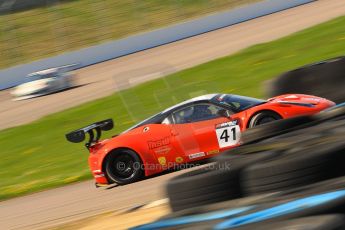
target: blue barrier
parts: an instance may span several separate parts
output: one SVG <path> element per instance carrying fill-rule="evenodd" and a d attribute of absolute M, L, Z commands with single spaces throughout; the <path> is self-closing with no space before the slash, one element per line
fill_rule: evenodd
<path fill-rule="evenodd" d="M 246 215 L 230 219 L 219 224 L 213 228 L 217 230 L 229 229 L 247 224 L 254 223 L 285 215 L 304 210 L 313 208 L 334 201 L 338 199 L 344 199 L 345 195 L 345 190 L 336 191 L 322 194 L 320 194 L 311 196 L 304 198 L 294 200 L 287 203 L 276 206 Z"/>
<path fill-rule="evenodd" d="M 233 209 L 217 211 L 201 214 L 192 215 L 188 216 L 180 217 L 158 221 L 148 224 L 132 228 L 131 230 L 145 230 L 160 229 L 170 227 L 176 227 L 180 225 L 189 224 L 207 221 L 215 220 L 225 218 L 229 218 L 233 216 L 237 215 L 252 209 L 255 206 L 249 206 L 245 207 L 242 207 Z"/>

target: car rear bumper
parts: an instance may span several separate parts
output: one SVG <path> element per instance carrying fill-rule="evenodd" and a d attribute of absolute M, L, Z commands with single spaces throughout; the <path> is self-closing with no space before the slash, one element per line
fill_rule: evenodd
<path fill-rule="evenodd" d="M 32 98 L 39 97 L 44 95 L 46 94 L 29 94 L 31 95 L 16 96 L 13 98 L 13 101 L 17 101 L 24 100 Z"/>
<path fill-rule="evenodd" d="M 100 170 L 93 170 L 92 173 L 95 180 L 96 184 L 102 185 L 106 185 L 109 184 L 107 179 L 106 178 L 105 174 Z"/>

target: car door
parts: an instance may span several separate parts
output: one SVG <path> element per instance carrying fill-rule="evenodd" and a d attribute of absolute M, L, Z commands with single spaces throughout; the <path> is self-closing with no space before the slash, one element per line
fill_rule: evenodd
<path fill-rule="evenodd" d="M 66 78 L 63 74 L 59 73 L 56 73 L 54 77 L 55 78 L 56 86 L 56 90 L 60 90 L 65 88 L 66 82 Z"/>
<path fill-rule="evenodd" d="M 48 74 L 44 76 L 44 80 L 45 78 L 48 82 L 49 86 L 49 92 L 53 92 L 59 89 L 60 85 L 60 83 L 56 77 L 55 74 Z"/>
<path fill-rule="evenodd" d="M 63 89 L 67 88 L 71 86 L 71 82 L 72 74 L 71 74 L 68 72 L 60 72 L 58 75 L 58 76 L 60 83 L 60 88 Z"/>
<path fill-rule="evenodd" d="M 188 160 L 195 160 L 203 158 L 209 155 L 217 154 L 220 151 L 238 145 L 240 134 L 240 128 L 236 121 L 232 120 L 231 116 L 223 116 L 221 115 L 224 110 L 224 108 L 208 103 L 199 103 L 197 104 L 190 105 L 172 113 L 172 121 L 173 119 L 172 131 L 175 138 L 176 148 L 183 152 L 185 156 Z M 231 113 L 229 110 L 227 114 Z"/>
<path fill-rule="evenodd" d="M 141 127 L 142 137 L 142 141 L 146 142 L 148 151 L 151 155 L 155 157 L 160 165 L 166 167 L 171 167 L 172 163 L 176 162 L 176 155 L 177 151 L 175 148 L 174 140 L 174 136 L 172 135 L 171 128 L 169 124 L 151 124 Z"/>

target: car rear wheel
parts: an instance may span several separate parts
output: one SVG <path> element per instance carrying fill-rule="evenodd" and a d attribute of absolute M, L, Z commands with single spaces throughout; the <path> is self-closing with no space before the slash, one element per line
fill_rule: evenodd
<path fill-rule="evenodd" d="M 134 151 L 130 150 L 119 150 L 121 151 L 116 151 L 110 154 L 106 161 L 105 165 L 105 169 L 107 180 L 108 178 L 109 183 L 115 183 L 121 185 L 128 184 L 136 181 L 140 179 L 143 175 L 143 170 L 142 163 L 140 158 Z"/>
<path fill-rule="evenodd" d="M 281 116 L 276 113 L 269 111 L 264 111 L 260 112 L 254 116 L 252 118 L 249 124 L 249 128 L 256 127 L 256 126 L 271 122 L 277 120 L 281 119 Z"/>

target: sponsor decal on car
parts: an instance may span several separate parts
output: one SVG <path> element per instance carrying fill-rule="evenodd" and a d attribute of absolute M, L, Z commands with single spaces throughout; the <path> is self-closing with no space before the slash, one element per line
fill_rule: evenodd
<path fill-rule="evenodd" d="M 219 124 L 216 124 L 216 129 L 221 128 L 228 127 L 232 126 L 237 125 L 238 121 L 239 120 L 235 120 L 233 121 L 227 122 Z"/>
<path fill-rule="evenodd" d="M 166 165 L 166 158 L 164 157 L 159 157 L 158 160 L 159 164 L 164 165 L 162 166 Z"/>
<path fill-rule="evenodd" d="M 157 148 L 170 144 L 170 140 L 169 137 L 165 137 L 165 138 L 154 141 L 148 141 L 148 145 L 149 149 L 153 149 Z"/>
<path fill-rule="evenodd" d="M 160 154 L 166 154 L 170 152 L 171 148 L 172 147 L 164 146 L 159 148 L 158 148 L 154 150 L 155 153 Z"/>
<path fill-rule="evenodd" d="M 182 157 L 176 157 L 175 161 L 177 162 L 175 163 L 182 163 L 184 161 Z"/>
<path fill-rule="evenodd" d="M 207 155 L 211 155 L 219 153 L 219 151 L 217 148 L 216 150 L 212 150 L 207 152 Z"/>
<path fill-rule="evenodd" d="M 190 154 L 189 157 L 189 159 L 193 159 L 203 157 L 205 156 L 205 153 L 204 152 L 200 152 L 198 153 Z"/>

